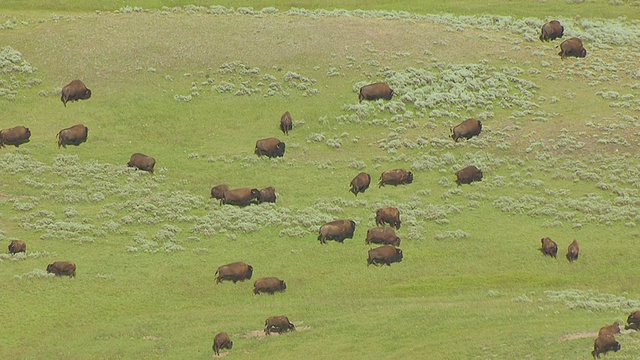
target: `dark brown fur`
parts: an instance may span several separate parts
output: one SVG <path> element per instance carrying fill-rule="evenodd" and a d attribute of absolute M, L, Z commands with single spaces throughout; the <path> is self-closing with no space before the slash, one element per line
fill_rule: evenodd
<path fill-rule="evenodd" d="M 557 38 L 562 38 L 564 30 L 564 28 L 559 21 L 553 20 L 544 24 L 541 29 L 541 33 L 539 38 L 542 42 L 547 41 L 553 40 Z"/>
<path fill-rule="evenodd" d="M 65 261 L 59 261 L 48 265 L 47 268 L 47 273 L 53 273 L 57 276 L 67 275 L 71 277 L 76 277 L 76 266 L 73 262 Z"/>
<path fill-rule="evenodd" d="M 253 270 L 252 266 L 244 262 L 236 262 L 228 264 L 219 267 L 215 273 L 216 277 L 216 283 L 219 283 L 225 280 L 229 280 L 235 283 L 238 281 L 250 280 L 252 276 Z"/>
<path fill-rule="evenodd" d="M 11 254 L 15 254 L 21 252 L 26 252 L 26 245 L 24 241 L 18 240 L 12 240 L 8 247 L 9 253 Z"/>
<path fill-rule="evenodd" d="M 292 119 L 290 114 L 288 110 L 281 116 L 280 125 L 280 129 L 284 134 L 288 136 L 289 131 L 293 130 L 292 129 Z"/>
<path fill-rule="evenodd" d="M 482 122 L 474 118 L 469 118 L 457 125 L 451 129 L 451 135 L 452 139 L 456 142 L 461 138 L 469 139 L 480 134 L 482 130 Z"/>
<path fill-rule="evenodd" d="M 274 187 L 270 186 L 260 190 L 260 195 L 258 201 L 258 203 L 262 203 L 266 202 L 275 203 L 276 201 L 276 191 Z"/>
<path fill-rule="evenodd" d="M 353 178 L 350 184 L 351 189 L 350 190 L 356 197 L 358 193 L 363 193 L 369 188 L 371 180 L 371 176 L 367 173 L 361 172 Z"/>
<path fill-rule="evenodd" d="M 560 45 L 561 50 L 558 54 L 563 59 L 570 56 L 575 57 L 580 57 L 582 58 L 586 56 L 587 52 L 583 45 L 581 39 L 574 37 L 563 41 Z"/>
<path fill-rule="evenodd" d="M 601 354 L 605 354 L 609 351 L 613 350 L 615 353 L 621 349 L 621 345 L 616 341 L 613 335 L 608 334 L 603 336 L 598 336 L 594 343 L 594 350 L 592 351 L 592 355 L 594 359 L 599 359 Z"/>
<path fill-rule="evenodd" d="M 30 129 L 23 126 L 17 126 L 12 128 L 0 130 L 0 147 L 5 147 L 5 145 L 13 145 L 18 148 L 22 144 L 30 141 L 29 139 L 31 135 Z"/>
<path fill-rule="evenodd" d="M 413 176 L 412 172 L 402 169 L 394 169 L 383 172 L 380 176 L 379 183 L 379 187 L 387 185 L 394 185 L 394 186 L 406 184 L 411 184 L 413 180 Z"/>
<path fill-rule="evenodd" d="M 286 284 L 284 280 L 281 280 L 275 277 L 264 277 L 254 282 L 254 294 L 259 294 L 265 292 L 272 295 L 276 292 L 282 292 L 286 290 Z"/>
<path fill-rule="evenodd" d="M 261 139 L 256 142 L 255 154 L 259 156 L 276 157 L 283 157 L 285 150 L 285 144 L 276 138 L 268 138 L 264 139 Z"/>
<path fill-rule="evenodd" d="M 557 245 L 553 240 L 548 237 L 546 237 L 541 239 L 542 246 L 541 251 L 542 251 L 544 255 L 551 256 L 555 258 L 556 258 L 558 249 Z"/>
<path fill-rule="evenodd" d="M 388 207 L 382 208 L 377 209 L 375 219 L 376 225 L 384 226 L 385 223 L 388 224 L 392 227 L 399 229 L 401 224 L 400 215 L 399 210 L 394 207 Z"/>
<path fill-rule="evenodd" d="M 579 253 L 579 246 L 578 241 L 574 239 L 572 243 L 568 246 L 568 251 L 566 256 L 567 258 L 571 263 L 578 259 Z"/>
<path fill-rule="evenodd" d="M 88 99 L 91 97 L 91 90 L 87 88 L 83 82 L 79 80 L 72 80 L 68 85 L 64 86 L 61 92 L 61 100 L 66 108 L 66 102 Z"/>
<path fill-rule="evenodd" d="M 72 145 L 79 146 L 81 143 L 86 142 L 88 134 L 88 128 L 82 124 L 78 124 L 71 127 L 60 130 L 57 135 L 58 141 L 58 147 L 62 146 L 66 149 L 66 145 Z"/>
<path fill-rule="evenodd" d="M 392 263 L 397 262 L 401 262 L 403 258 L 402 250 L 389 245 L 385 245 L 374 249 L 369 249 L 368 254 L 367 266 L 372 264 L 376 265 L 382 265 L 386 264 L 388 267 Z"/>
<path fill-rule="evenodd" d="M 475 166 L 472 165 L 458 171 L 456 174 L 457 179 L 456 182 L 459 187 L 462 184 L 470 184 L 475 181 L 481 181 L 483 176 L 482 171 Z"/>
<path fill-rule="evenodd" d="M 211 189 L 211 197 L 222 201 L 224 193 L 225 192 L 229 189 L 228 185 L 224 184 L 220 184 L 215 186 Z"/>
<path fill-rule="evenodd" d="M 353 238 L 354 231 L 356 226 L 355 222 L 351 220 L 347 220 L 339 219 L 325 224 L 320 227 L 319 230 L 318 240 L 323 244 L 326 244 L 326 239 L 332 239 L 337 241 L 343 243 L 345 239 L 349 238 Z"/>
<path fill-rule="evenodd" d="M 361 87 L 359 94 L 359 103 L 363 100 L 375 100 L 380 99 L 391 100 L 394 92 L 387 83 L 383 82 L 378 82 Z"/>
<path fill-rule="evenodd" d="M 135 153 L 131 155 L 130 160 L 127 164 L 128 167 L 134 167 L 140 170 L 147 171 L 154 174 L 154 168 L 156 161 L 154 158 L 144 154 L 139 153 Z"/>
<path fill-rule="evenodd" d="M 394 229 L 390 227 L 381 227 L 379 228 L 372 228 L 367 231 L 367 236 L 365 242 L 367 244 L 373 243 L 378 244 L 391 245 L 396 247 L 400 247 L 400 238 L 396 234 Z"/>
<path fill-rule="evenodd" d="M 268 318 L 265 322 L 265 327 L 264 331 L 266 335 L 270 335 L 272 331 L 275 332 L 280 333 L 295 330 L 295 326 L 289 320 L 286 316 L 273 316 Z"/>
<path fill-rule="evenodd" d="M 220 349 L 232 349 L 233 343 L 226 332 L 219 332 L 214 338 L 213 344 L 213 348 L 214 354 L 219 356 L 220 354 Z"/>
<path fill-rule="evenodd" d="M 238 188 L 236 189 L 231 189 L 224 192 L 221 200 L 221 204 L 227 204 L 239 206 L 246 206 L 252 203 L 256 203 L 260 198 L 260 190 L 253 188 Z"/>
<path fill-rule="evenodd" d="M 625 330 L 631 329 L 636 330 L 640 330 L 640 311 L 635 311 L 631 313 L 630 314 L 627 319 L 627 325 L 625 326 Z"/>

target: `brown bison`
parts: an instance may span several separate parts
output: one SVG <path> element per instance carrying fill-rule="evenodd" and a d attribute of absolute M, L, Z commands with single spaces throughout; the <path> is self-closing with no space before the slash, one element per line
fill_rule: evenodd
<path fill-rule="evenodd" d="M 286 284 L 284 280 L 281 280 L 275 277 L 264 277 L 254 282 L 254 294 L 259 294 L 265 292 L 272 295 L 276 292 L 281 292 L 286 290 Z"/>
<path fill-rule="evenodd" d="M 224 193 L 225 192 L 229 189 L 228 185 L 224 184 L 220 184 L 215 186 L 211 189 L 211 197 L 222 201 Z"/>
<path fill-rule="evenodd" d="M 67 275 L 71 277 L 76 277 L 76 266 L 73 262 L 65 261 L 59 261 L 48 265 L 46 269 L 47 273 L 53 273 L 57 276 Z"/>
<path fill-rule="evenodd" d="M 361 172 L 353 178 L 350 184 L 351 189 L 350 190 L 356 197 L 358 193 L 363 193 L 369 188 L 371 180 L 370 174 L 363 172 Z"/>
<path fill-rule="evenodd" d="M 219 356 L 220 354 L 220 349 L 232 349 L 233 343 L 226 332 L 219 332 L 214 338 L 213 344 L 213 348 L 214 354 Z"/>
<path fill-rule="evenodd" d="M 280 125 L 280 129 L 284 134 L 288 136 L 288 132 L 293 129 L 292 128 L 292 119 L 290 114 L 288 110 L 281 116 Z"/>
<path fill-rule="evenodd" d="M 278 139 L 273 137 L 271 138 L 261 139 L 256 142 L 255 150 L 255 154 L 259 156 L 265 155 L 268 157 L 283 157 L 285 150 L 285 144 Z"/>
<path fill-rule="evenodd" d="M 82 124 L 78 124 L 71 127 L 60 130 L 57 135 L 58 141 L 58 147 L 62 146 L 66 149 L 66 146 L 71 144 L 77 146 L 84 142 L 86 142 L 88 133 L 88 128 Z"/>
<path fill-rule="evenodd" d="M 83 100 L 91 98 L 91 90 L 87 88 L 84 83 L 80 80 L 72 80 L 68 85 L 64 86 L 61 92 L 61 100 L 66 108 L 66 102 L 72 101 Z"/>
<path fill-rule="evenodd" d="M 561 50 L 558 54 L 563 59 L 570 56 L 577 57 L 585 57 L 587 53 L 586 49 L 583 46 L 581 39 L 574 37 L 563 41 L 560 45 Z"/>
<path fill-rule="evenodd" d="M 451 129 L 451 135 L 452 139 L 456 142 L 461 138 L 469 139 L 480 134 L 482 130 L 482 122 L 474 118 L 470 118 L 465 120 Z"/>
<path fill-rule="evenodd" d="M 634 311 L 628 316 L 627 321 L 628 325 L 625 326 L 625 330 L 632 329 L 636 330 L 640 330 L 640 311 Z"/>
<path fill-rule="evenodd" d="M 260 190 L 253 188 L 238 188 L 225 191 L 222 196 L 221 204 L 229 204 L 239 206 L 246 206 L 252 203 L 259 201 L 260 197 Z"/>
<path fill-rule="evenodd" d="M 393 185 L 395 186 L 405 184 L 411 184 L 413 180 L 413 176 L 412 172 L 402 169 L 394 169 L 383 172 L 380 176 L 379 183 L 379 187 L 387 185 Z"/>
<path fill-rule="evenodd" d="M 548 237 L 546 237 L 541 239 L 542 246 L 541 251 L 542 251 L 544 255 L 551 256 L 555 258 L 556 258 L 558 249 L 557 245 L 553 240 Z"/>
<path fill-rule="evenodd" d="M 568 246 L 568 251 L 566 255 L 566 257 L 571 263 L 578 259 L 579 253 L 579 246 L 578 241 L 574 239 L 572 243 Z"/>
<path fill-rule="evenodd" d="M 393 228 L 389 227 L 381 227 L 379 228 L 372 228 L 367 231 L 367 236 L 365 242 L 366 244 L 375 243 L 377 244 L 392 245 L 396 247 L 400 246 L 400 238 L 396 234 Z"/>
<path fill-rule="evenodd" d="M 225 280 L 231 280 L 234 284 L 238 281 L 250 280 L 252 276 L 253 267 L 243 262 L 235 262 L 225 265 L 221 266 L 217 269 L 215 273 L 216 277 L 216 283 L 219 283 Z"/>
<path fill-rule="evenodd" d="M 472 165 L 458 171 L 456 174 L 457 179 L 456 182 L 459 187 L 462 184 L 470 184 L 475 181 L 481 181 L 483 176 L 482 171 L 475 166 Z"/>
<path fill-rule="evenodd" d="M 617 334 L 621 333 L 619 322 L 615 321 L 612 325 L 605 326 L 601 328 L 600 329 L 598 333 L 599 338 L 601 336 L 609 335 L 613 336 Z"/>
<path fill-rule="evenodd" d="M 326 244 L 326 239 L 332 239 L 341 243 L 348 238 L 352 238 L 355 230 L 356 224 L 353 220 L 345 220 L 339 219 L 325 224 L 320 227 L 319 230 L 318 240 L 323 244 Z"/>
<path fill-rule="evenodd" d="M 389 267 L 391 263 L 397 262 L 401 262 L 403 258 L 402 250 L 388 245 L 384 245 L 374 249 L 370 249 L 368 252 L 367 266 L 373 264 L 377 266 L 385 264 Z"/>
<path fill-rule="evenodd" d="M 539 38 L 542 42 L 547 41 L 553 40 L 557 38 L 562 38 L 564 30 L 564 28 L 559 21 L 553 20 L 544 24 L 541 29 L 541 33 Z"/>
<path fill-rule="evenodd" d="M 359 93 L 359 102 L 362 102 L 362 100 L 375 100 L 380 99 L 391 100 L 394 92 L 387 83 L 383 82 L 378 82 L 361 87 Z"/>
<path fill-rule="evenodd" d="M 268 318 L 265 322 L 265 327 L 264 331 L 266 335 L 270 335 L 272 331 L 275 332 L 280 333 L 295 330 L 295 326 L 289 320 L 286 316 L 273 316 Z"/>
<path fill-rule="evenodd" d="M 8 247 L 9 253 L 11 254 L 15 254 L 21 252 L 26 252 L 26 245 L 24 241 L 18 240 L 12 240 Z"/>
<path fill-rule="evenodd" d="M 5 147 L 5 145 L 13 145 L 18 148 L 22 144 L 30 141 L 29 139 L 31 135 L 30 129 L 23 126 L 17 126 L 12 128 L 0 130 L 0 147 Z"/>
<path fill-rule="evenodd" d="M 400 218 L 400 214 L 398 209 L 394 207 L 388 207 L 382 208 L 377 209 L 376 214 L 375 221 L 376 225 L 384 226 L 385 223 L 390 225 L 392 227 L 399 229 L 401 224 Z"/>
<path fill-rule="evenodd" d="M 276 201 L 276 191 L 274 187 L 269 186 L 269 187 L 260 190 L 260 195 L 258 199 L 258 203 L 262 203 L 266 202 L 275 203 Z"/>
<path fill-rule="evenodd" d="M 605 335 L 603 336 L 599 336 L 595 341 L 594 345 L 594 349 L 591 353 L 594 359 L 600 359 L 600 354 L 605 354 L 609 351 L 613 350 L 615 353 L 621 349 L 621 345 L 616 341 L 613 335 Z"/>
<path fill-rule="evenodd" d="M 134 167 L 140 170 L 147 171 L 154 174 L 154 168 L 156 161 L 153 157 L 140 153 L 135 153 L 131 155 L 130 160 L 127 164 L 128 167 Z"/>

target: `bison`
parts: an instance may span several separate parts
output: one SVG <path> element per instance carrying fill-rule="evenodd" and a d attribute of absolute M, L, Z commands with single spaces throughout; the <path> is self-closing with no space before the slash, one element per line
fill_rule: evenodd
<path fill-rule="evenodd" d="M 473 166 L 468 166 L 456 172 L 455 174 L 457 178 L 456 182 L 459 187 L 462 184 L 470 184 L 475 181 L 481 181 L 483 176 L 482 171 L 475 166 L 471 165 Z"/>
<path fill-rule="evenodd" d="M 71 127 L 60 130 L 57 135 L 58 141 L 58 148 L 62 145 L 65 149 L 66 146 L 71 144 L 77 146 L 84 142 L 86 142 L 88 133 L 88 128 L 82 124 L 78 124 Z"/>
<path fill-rule="evenodd" d="M 470 118 L 465 120 L 451 129 L 451 135 L 452 139 L 456 142 L 461 138 L 469 139 L 480 134 L 482 130 L 482 122 L 474 118 Z"/>
<path fill-rule="evenodd" d="M 229 189 L 228 185 L 224 184 L 220 184 L 215 186 L 211 189 L 211 197 L 222 201 L 224 193 L 225 192 Z"/>
<path fill-rule="evenodd" d="M 362 102 L 362 100 L 375 100 L 380 99 L 391 100 L 394 92 L 387 83 L 383 82 L 378 82 L 372 84 L 366 85 L 360 88 L 359 95 L 359 102 Z"/>
<path fill-rule="evenodd" d="M 288 136 L 288 132 L 293 129 L 292 128 L 292 119 L 290 114 L 288 110 L 281 116 L 280 125 L 280 129 L 284 134 Z"/>
<path fill-rule="evenodd" d="M 356 224 L 353 220 L 345 220 L 339 219 L 325 224 L 320 227 L 319 230 L 318 240 L 323 244 L 326 244 L 326 239 L 332 239 L 341 243 L 348 238 L 352 238 L 355 230 Z"/>
<path fill-rule="evenodd" d="M 556 258 L 558 249 L 557 245 L 553 240 L 548 237 L 546 237 L 541 239 L 542 246 L 541 251 L 542 251 L 544 255 L 551 256 L 555 258 Z"/>
<path fill-rule="evenodd" d="M 572 243 L 568 246 L 568 251 L 566 255 L 566 257 L 570 262 L 571 263 L 578 259 L 579 253 L 579 246 L 578 241 L 574 239 Z"/>
<path fill-rule="evenodd" d="M 367 266 L 372 264 L 376 265 L 381 265 L 385 264 L 389 267 L 391 263 L 397 262 L 401 262 L 403 258 L 402 250 L 389 245 L 384 245 L 379 247 L 368 251 L 368 255 Z"/>
<path fill-rule="evenodd" d="M 221 349 L 232 349 L 233 343 L 226 332 L 219 332 L 214 338 L 213 344 L 213 348 L 214 354 L 219 356 L 220 352 L 218 351 Z"/>
<path fill-rule="evenodd" d="M 266 335 L 270 335 L 272 331 L 273 332 L 281 333 L 283 332 L 295 330 L 295 326 L 289 320 L 286 316 L 273 316 L 268 318 L 265 322 L 265 327 L 264 331 Z"/>
<path fill-rule="evenodd" d="M 281 292 L 286 290 L 286 284 L 284 280 L 281 280 L 275 277 L 264 277 L 254 282 L 254 289 L 253 294 L 259 294 L 265 292 L 272 295 L 276 292 Z"/>
<path fill-rule="evenodd" d="M 52 273 L 56 275 L 56 276 L 60 276 L 67 275 L 71 277 L 76 277 L 76 266 L 73 262 L 65 261 L 59 261 L 48 265 L 46 269 L 47 273 Z"/>
<path fill-rule="evenodd" d="M 84 83 L 80 80 L 72 80 L 68 85 L 64 86 L 61 92 L 61 100 L 66 108 L 66 102 L 72 101 L 83 100 L 91 98 L 91 90 L 86 87 Z"/>
<path fill-rule="evenodd" d="M 12 240 L 8 247 L 9 253 L 11 254 L 15 254 L 21 252 L 26 252 L 26 245 L 24 241 L 18 240 Z"/>
<path fill-rule="evenodd" d="M 246 206 L 252 203 L 259 201 L 261 195 L 259 190 L 254 188 L 238 188 L 225 191 L 222 195 L 221 204 L 229 204 L 239 206 Z"/>
<path fill-rule="evenodd" d="M 261 156 L 265 155 L 268 157 L 283 157 L 285 150 L 285 144 L 278 139 L 273 137 L 271 138 L 261 139 L 256 142 L 255 151 L 254 151 L 256 155 Z"/>
<path fill-rule="evenodd" d="M 402 169 L 394 169 L 383 172 L 380 176 L 379 183 L 379 187 L 387 185 L 393 185 L 395 186 L 405 184 L 411 184 L 413 180 L 413 176 L 412 172 Z"/>
<path fill-rule="evenodd" d="M 559 21 L 555 20 L 551 20 L 543 25 L 541 29 L 541 33 L 539 38 L 542 42 L 547 41 L 553 40 L 557 38 L 562 38 L 564 30 L 564 28 Z"/>
<path fill-rule="evenodd" d="M 563 59 L 569 56 L 578 57 L 582 58 L 586 56 L 587 52 L 583 45 L 581 39 L 574 37 L 563 41 L 560 45 L 561 50 L 558 54 Z"/>
<path fill-rule="evenodd" d="M 613 350 L 615 353 L 621 349 L 621 345 L 616 341 L 613 335 L 605 335 L 603 336 L 598 336 L 594 343 L 594 349 L 591 353 L 594 359 L 600 359 L 600 354 L 604 353 L 605 355 L 609 351 Z"/>
<path fill-rule="evenodd" d="M 5 147 L 5 145 L 13 145 L 18 148 L 22 144 L 30 141 L 29 139 L 31 135 L 30 129 L 23 126 L 17 126 L 12 128 L 0 130 L 0 147 Z"/>
<path fill-rule="evenodd" d="M 358 193 L 363 193 L 369 188 L 371 180 L 371 175 L 365 172 L 361 172 L 353 178 L 350 184 L 351 189 L 350 190 L 356 197 Z"/>
<path fill-rule="evenodd" d="M 365 242 L 366 244 L 375 243 L 377 244 L 392 245 L 396 247 L 400 246 L 400 238 L 396 234 L 393 228 L 389 227 L 382 227 L 378 228 L 372 228 L 368 230 Z"/>
<path fill-rule="evenodd" d="M 375 221 L 376 225 L 381 225 L 382 227 L 385 223 L 390 225 L 392 227 L 399 229 L 401 224 L 400 218 L 400 214 L 398 209 L 394 207 L 387 207 L 385 208 L 381 208 L 377 209 L 376 214 Z"/>
<path fill-rule="evenodd" d="M 601 328 L 600 329 L 598 333 L 599 338 L 601 336 L 609 335 L 613 336 L 617 334 L 621 333 L 619 322 L 615 321 L 612 325 L 605 326 Z"/>
<path fill-rule="evenodd" d="M 250 280 L 252 276 L 253 268 L 252 266 L 247 264 L 244 262 L 235 262 L 225 265 L 221 266 L 217 269 L 215 273 L 216 277 L 216 283 L 219 283 L 225 280 L 231 280 L 234 284 L 238 281 Z"/>
<path fill-rule="evenodd" d="M 258 199 L 258 203 L 262 203 L 266 202 L 275 203 L 276 201 L 276 191 L 274 187 L 270 186 L 260 190 L 259 189 L 260 195 Z"/>
<path fill-rule="evenodd" d="M 640 311 L 634 311 L 628 316 L 627 321 L 628 325 L 625 326 L 625 330 L 632 329 L 636 330 L 640 330 Z"/>
<path fill-rule="evenodd" d="M 154 168 L 156 161 L 153 157 L 140 153 L 135 153 L 131 155 L 130 160 L 127 164 L 128 167 L 134 167 L 140 170 L 147 171 L 153 174 L 154 172 Z"/>

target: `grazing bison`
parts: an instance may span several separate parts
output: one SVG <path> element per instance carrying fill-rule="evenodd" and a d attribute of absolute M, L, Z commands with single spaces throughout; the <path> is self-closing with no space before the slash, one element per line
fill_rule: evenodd
<path fill-rule="evenodd" d="M 403 258 L 402 250 L 388 245 L 384 245 L 374 249 L 369 249 L 368 254 L 367 266 L 372 264 L 376 265 L 381 265 L 385 264 L 389 267 L 391 263 L 397 262 L 401 262 Z"/>
<path fill-rule="evenodd" d="M 23 126 L 17 126 L 12 128 L 0 130 L 0 147 L 5 147 L 5 145 L 13 145 L 18 148 L 22 144 L 30 141 L 29 139 L 31 135 L 30 129 Z"/>
<path fill-rule="evenodd" d="M 378 82 L 361 87 L 359 93 L 359 103 L 363 100 L 375 100 L 380 99 L 391 100 L 394 92 L 387 83 L 383 82 Z"/>
<path fill-rule="evenodd" d="M 263 292 L 268 293 L 272 295 L 276 292 L 281 292 L 286 290 L 286 284 L 284 280 L 281 280 L 275 277 L 264 277 L 254 282 L 254 294 L 259 294 Z"/>
<path fill-rule="evenodd" d="M 60 130 L 57 135 L 58 141 L 58 147 L 62 146 L 66 149 L 66 146 L 71 144 L 77 146 L 84 142 L 86 142 L 88 133 L 88 128 L 82 124 L 78 124 L 71 127 Z"/>
<path fill-rule="evenodd" d="M 475 166 L 472 165 L 458 171 L 456 174 L 457 179 L 456 182 L 459 187 L 462 184 L 470 184 L 475 181 L 481 181 L 483 176 L 482 171 Z"/>
<path fill-rule="evenodd" d="M 229 189 L 228 185 L 224 184 L 220 184 L 215 186 L 211 189 L 211 197 L 222 201 L 224 193 L 225 192 Z"/>
<path fill-rule="evenodd" d="M 625 330 L 632 329 L 636 330 L 640 330 L 640 311 L 634 311 L 628 316 L 627 321 L 628 325 L 625 326 Z"/>
<path fill-rule="evenodd" d="M 219 353 L 220 349 L 232 349 L 233 343 L 226 332 L 220 332 L 214 337 L 213 348 L 214 354 L 219 356 L 220 352 Z"/>
<path fill-rule="evenodd" d="M 261 156 L 265 155 L 268 157 L 283 157 L 285 150 L 285 144 L 278 139 L 273 137 L 271 138 L 261 139 L 256 142 L 255 151 L 254 151 L 256 155 Z"/>
<path fill-rule="evenodd" d="M 613 336 L 617 334 L 621 333 L 620 324 L 616 321 L 611 325 L 605 326 L 601 328 L 600 329 L 598 333 L 599 338 L 601 336 L 609 335 Z"/>
<path fill-rule="evenodd" d="M 293 129 L 292 128 L 292 119 L 290 114 L 288 110 L 281 116 L 280 125 L 280 129 L 284 134 L 288 136 L 288 132 Z"/>
<path fill-rule="evenodd" d="M 128 167 L 134 167 L 140 170 L 147 171 L 154 174 L 154 168 L 156 161 L 154 158 L 140 153 L 135 153 L 131 155 L 130 160 L 127 164 Z"/>
<path fill-rule="evenodd" d="M 594 359 L 600 359 L 600 354 L 604 353 L 605 355 L 609 351 L 613 350 L 615 353 L 621 349 L 621 345 L 616 341 L 613 335 L 606 335 L 604 336 L 599 336 L 595 341 L 594 345 L 594 349 L 591 353 Z"/>
<path fill-rule="evenodd" d="M 402 169 L 394 169 L 383 172 L 380 176 L 379 183 L 379 187 L 387 185 L 393 185 L 395 186 L 405 184 L 411 184 L 413 180 L 413 176 L 412 172 Z"/>
<path fill-rule="evenodd" d="M 283 332 L 295 330 L 295 326 L 289 320 L 286 316 L 273 316 L 268 318 L 265 322 L 265 327 L 264 331 L 266 335 L 270 335 L 272 331 L 273 332 L 281 333 Z"/>
<path fill-rule="evenodd" d="M 556 258 L 558 249 L 557 245 L 553 240 L 548 237 L 546 237 L 541 239 L 542 246 L 541 251 L 542 251 L 544 255 L 552 256 L 552 257 Z"/>
<path fill-rule="evenodd" d="M 400 238 L 396 234 L 393 228 L 389 227 L 382 227 L 380 228 L 372 228 L 367 231 L 367 236 L 365 242 L 366 244 L 375 243 L 377 244 L 392 245 L 396 247 L 400 246 Z"/>
<path fill-rule="evenodd" d="M 48 265 L 46 269 L 47 273 L 53 273 L 57 276 L 67 275 L 71 277 L 76 277 L 76 266 L 73 262 L 65 261 L 59 261 Z"/>
<path fill-rule="evenodd" d="M 541 33 L 539 38 L 542 42 L 547 41 L 553 40 L 557 38 L 562 38 L 564 30 L 564 28 L 559 21 L 553 20 L 544 24 L 541 29 Z"/>
<path fill-rule="evenodd" d="M 222 196 L 221 204 L 228 204 L 240 206 L 246 206 L 254 202 L 259 201 L 260 197 L 260 190 L 253 188 L 238 188 L 225 191 Z"/>
<path fill-rule="evenodd" d="M 275 203 L 276 201 L 276 191 L 274 187 L 270 186 L 260 190 L 260 195 L 258 199 L 258 203 L 262 203 L 266 202 Z"/>
<path fill-rule="evenodd" d="M 332 239 L 341 243 L 348 238 L 352 238 L 355 230 L 356 224 L 353 220 L 345 220 L 339 219 L 325 224 L 320 227 L 319 230 L 318 240 L 323 244 L 326 244 L 326 239 Z"/>
<path fill-rule="evenodd" d="M 361 172 L 353 178 L 350 184 L 351 189 L 350 190 L 356 197 L 358 193 L 363 193 L 369 188 L 371 180 L 370 174 L 363 172 Z"/>
<path fill-rule="evenodd" d="M 26 252 L 26 245 L 24 241 L 18 240 L 12 240 L 8 247 L 9 253 L 11 254 L 15 254 L 21 252 Z"/>
<path fill-rule="evenodd" d="M 234 262 L 220 267 L 215 271 L 216 279 L 216 283 L 219 283 L 225 280 L 231 280 L 234 284 L 238 281 L 242 281 L 251 279 L 253 270 L 253 267 L 243 262 Z"/>
<path fill-rule="evenodd" d="M 558 54 L 563 59 L 569 56 L 578 57 L 585 57 L 587 53 L 586 49 L 583 46 L 581 39 L 574 37 L 563 41 L 560 45 L 561 50 Z"/>
<path fill-rule="evenodd" d="M 61 92 L 61 100 L 66 108 L 66 102 L 88 99 L 91 97 L 91 90 L 87 88 L 83 82 L 79 80 L 72 80 L 68 85 L 64 86 Z"/>
<path fill-rule="evenodd" d="M 574 239 L 572 243 L 568 246 L 568 251 L 566 255 L 566 257 L 570 262 L 571 263 L 578 259 L 579 253 L 579 246 L 578 241 Z"/>
<path fill-rule="evenodd" d="M 474 118 L 469 118 L 457 125 L 451 129 L 451 135 L 452 139 L 456 142 L 461 138 L 469 139 L 480 134 L 482 130 L 482 122 Z"/>
<path fill-rule="evenodd" d="M 377 209 L 375 219 L 376 225 L 384 226 L 385 223 L 390 225 L 392 227 L 399 229 L 401 224 L 400 218 L 400 214 L 398 209 L 394 207 L 387 207 L 385 208 L 381 208 Z"/>

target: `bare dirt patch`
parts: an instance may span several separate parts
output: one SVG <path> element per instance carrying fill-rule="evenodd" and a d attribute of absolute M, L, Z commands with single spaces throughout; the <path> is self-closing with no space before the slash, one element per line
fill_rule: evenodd
<path fill-rule="evenodd" d="M 268 336 L 264 333 L 264 329 L 259 329 L 261 330 L 253 330 L 246 333 L 240 334 L 238 334 L 239 337 L 250 338 L 265 338 Z M 306 331 L 311 329 L 311 327 L 309 326 L 301 326 L 302 322 L 297 323 L 293 322 L 295 326 L 295 330 L 293 331 Z M 272 332 L 270 336 L 278 336 L 286 334 L 286 333 L 281 334 L 274 332 Z"/>
<path fill-rule="evenodd" d="M 558 339 L 558 341 L 567 341 L 585 338 L 596 338 L 598 334 L 596 333 L 598 332 L 580 332 L 582 333 L 578 333 L 568 334 L 563 336 Z"/>

